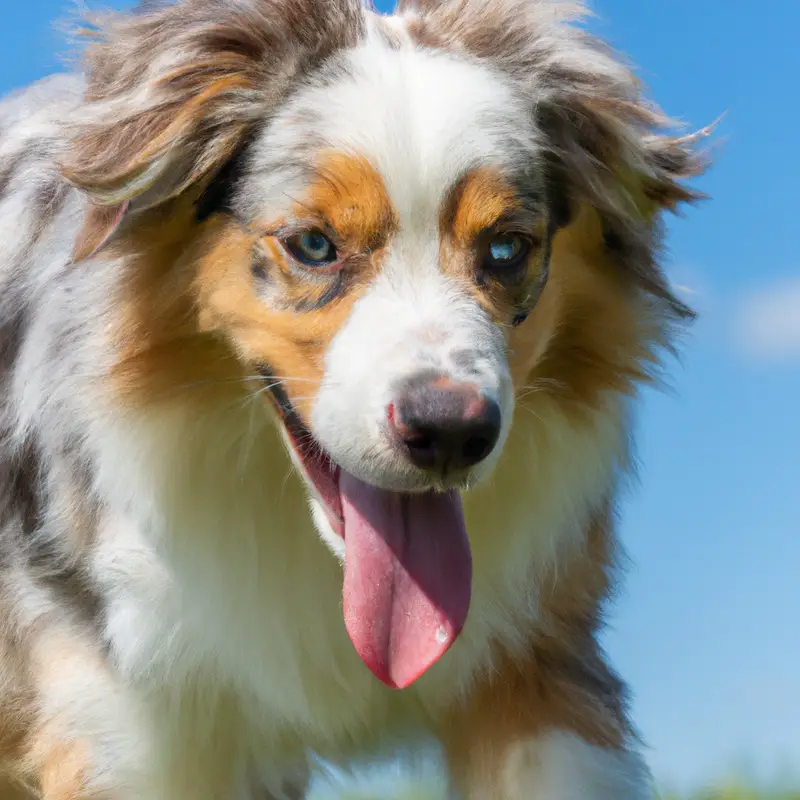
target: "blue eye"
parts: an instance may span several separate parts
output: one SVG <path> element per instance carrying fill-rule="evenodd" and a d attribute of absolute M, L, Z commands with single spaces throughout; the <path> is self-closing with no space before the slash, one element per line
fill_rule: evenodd
<path fill-rule="evenodd" d="M 488 267 L 506 267 L 518 265 L 528 254 L 530 250 L 530 243 L 528 239 L 518 234 L 501 234 L 489 240 L 485 262 Z"/>
<path fill-rule="evenodd" d="M 317 231 L 307 231 L 302 233 L 291 236 L 284 241 L 284 245 L 295 259 L 308 266 L 322 266 L 336 262 L 338 255 L 335 247 L 325 235 Z"/>

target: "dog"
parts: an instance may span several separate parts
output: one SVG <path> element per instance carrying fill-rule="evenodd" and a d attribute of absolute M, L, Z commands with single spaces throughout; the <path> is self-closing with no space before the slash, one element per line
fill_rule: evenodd
<path fill-rule="evenodd" d="M 645 800 L 654 792 L 621 682 L 597 642 L 607 600 L 616 586 L 620 549 L 614 532 L 617 497 L 632 469 L 631 432 L 638 387 L 656 379 L 693 313 L 674 294 L 658 263 L 665 215 L 700 196 L 689 184 L 707 165 L 698 134 L 684 136 L 650 103 L 627 64 L 582 27 L 583 5 L 563 0 L 403 0 L 393 15 L 381 15 L 355 0 L 180 0 L 90 19 L 81 68 L 25 88 L 0 104 L 0 779 L 5 800 L 241 800 L 301 797 L 308 791 L 309 753 L 340 765 L 366 754 L 387 754 L 431 736 L 443 745 L 452 797 L 470 800 Z"/>

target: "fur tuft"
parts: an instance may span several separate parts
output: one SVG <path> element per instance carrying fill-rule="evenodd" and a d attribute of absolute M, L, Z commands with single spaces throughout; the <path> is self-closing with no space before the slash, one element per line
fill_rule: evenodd
<path fill-rule="evenodd" d="M 298 71 L 312 68 L 338 49 L 354 46 L 363 32 L 364 23 L 360 3 L 350 0 L 327 3 L 275 0 L 220 3 L 213 0 L 192 0 L 174 5 L 147 5 L 134 15 L 110 15 L 95 19 L 85 58 L 88 79 L 86 101 L 61 164 L 63 175 L 100 205 L 110 205 L 133 200 L 139 208 L 158 205 L 217 170 L 232 156 L 246 136 L 290 90 Z"/>

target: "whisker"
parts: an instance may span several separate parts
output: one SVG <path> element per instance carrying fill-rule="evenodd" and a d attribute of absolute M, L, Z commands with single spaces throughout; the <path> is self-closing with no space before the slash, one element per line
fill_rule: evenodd
<path fill-rule="evenodd" d="M 290 480 L 296 473 L 294 466 L 290 464 L 282 481 L 279 496 L 279 502 L 282 503 L 285 499 L 286 489 L 288 485 Z"/>
<path fill-rule="evenodd" d="M 276 387 L 286 382 L 294 382 L 314 384 L 319 385 L 320 381 L 316 379 L 304 378 L 292 376 L 268 376 L 254 375 L 231 378 L 210 379 L 182 384 L 178 385 L 163 393 L 162 396 L 170 396 L 183 391 L 191 389 L 207 387 L 218 385 L 245 384 L 253 382 L 262 384 L 266 381 L 274 381 L 268 386 Z"/>
<path fill-rule="evenodd" d="M 545 422 L 544 418 L 537 412 L 533 409 L 528 406 L 521 405 L 517 407 L 522 410 L 526 411 L 531 414 L 539 421 L 543 423 Z"/>

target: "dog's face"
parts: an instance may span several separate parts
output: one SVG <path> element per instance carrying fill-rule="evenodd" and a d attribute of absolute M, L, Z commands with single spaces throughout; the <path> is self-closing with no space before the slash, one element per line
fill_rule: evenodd
<path fill-rule="evenodd" d="M 464 623 L 469 602 L 471 559 L 459 493 L 488 476 L 500 458 L 514 418 L 515 398 L 536 387 L 567 407 L 596 405 L 605 394 L 626 391 L 677 308 L 651 259 L 654 214 L 688 195 L 674 180 L 692 169 L 691 152 L 675 141 L 650 135 L 651 113 L 638 105 L 628 74 L 555 17 L 512 3 L 488 16 L 464 5 L 458 17 L 448 3 L 386 20 L 345 1 L 326 11 L 310 0 L 303 21 L 276 2 L 271 16 L 254 12 L 248 28 L 216 27 L 196 36 L 195 49 L 221 47 L 226 53 L 160 69 L 193 87 L 187 97 L 176 96 L 174 117 L 145 128 L 160 146 L 132 148 L 120 132 L 83 134 L 75 152 L 94 151 L 96 166 L 71 176 L 106 202 L 123 200 L 118 212 L 100 218 L 112 228 L 87 236 L 95 243 L 127 227 L 127 241 L 142 244 L 166 207 L 177 219 L 183 198 L 192 197 L 195 216 L 166 248 L 189 281 L 171 280 L 179 311 L 165 317 L 214 341 L 216 349 L 192 351 L 195 371 L 212 370 L 220 340 L 239 363 L 239 375 L 260 375 L 293 461 L 308 486 L 314 519 L 323 537 L 345 562 L 345 616 L 353 642 L 370 668 L 389 685 L 406 686 L 450 646 Z M 133 303 L 153 309 L 168 279 L 155 266 Z M 269 64 L 283 87 L 259 106 L 254 99 Z M 291 45 L 282 64 L 259 54 L 259 47 L 281 48 L 275 22 Z M 95 156 L 108 153 L 111 139 L 127 154 L 115 171 Z M 202 33 L 204 1 L 184 3 Z M 136 207 L 155 207 L 137 234 Z M 181 20 L 153 11 L 162 32 Z M 133 95 L 142 78 L 130 74 L 127 84 Z M 250 98 L 236 117 L 237 92 Z M 127 85 L 112 74 L 109 93 Z M 209 63 L 230 74 L 207 76 Z"/>
<path fill-rule="evenodd" d="M 508 360 L 509 331 L 535 304 L 547 276 L 552 228 L 542 163 L 529 107 L 502 78 L 484 67 L 437 53 L 395 51 L 369 43 L 340 58 L 296 94 L 249 149 L 233 203 L 232 235 L 242 244 L 235 257 L 220 255 L 199 278 L 201 308 L 224 328 L 253 369 L 260 368 L 273 377 L 278 395 L 334 462 L 369 484 L 396 491 L 462 488 L 488 472 L 500 451 L 512 417 L 514 395 Z M 235 280 L 251 301 L 238 316 L 224 294 Z"/>
<path fill-rule="evenodd" d="M 437 624 L 448 645 L 462 623 L 469 595 L 469 556 L 457 493 L 488 473 L 500 454 L 513 417 L 514 390 L 509 361 L 509 332 L 534 307 L 547 275 L 553 225 L 529 107 L 502 78 L 484 67 L 438 53 L 396 51 L 368 42 L 324 68 L 285 105 L 247 153 L 226 225 L 236 249 L 212 236 L 214 255 L 200 260 L 199 304 L 207 323 L 230 339 L 250 370 L 264 373 L 295 464 L 308 483 L 318 527 L 326 541 L 349 562 L 375 546 L 375 538 L 420 540 L 415 557 L 394 553 L 405 566 L 425 560 L 426 568 L 461 574 L 452 607 Z M 405 671 L 369 653 L 364 659 L 387 681 L 401 686 L 422 669 L 416 661 Z M 361 652 L 376 649 L 371 634 L 355 632 Z M 437 604 L 453 589 L 437 589 L 431 579 L 426 590 Z M 363 613 L 362 592 L 353 588 L 345 597 Z M 432 522 L 400 523 L 397 513 L 430 518 Z M 425 605 L 409 591 L 405 605 Z"/>

